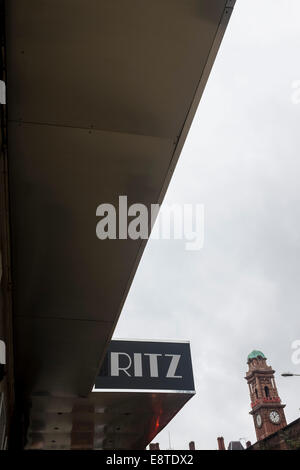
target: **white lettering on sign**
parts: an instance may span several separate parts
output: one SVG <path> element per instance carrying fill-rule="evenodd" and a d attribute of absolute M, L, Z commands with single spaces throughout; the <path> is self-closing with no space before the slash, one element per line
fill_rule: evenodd
<path fill-rule="evenodd" d="M 150 376 L 152 378 L 157 378 L 162 375 L 159 372 L 159 357 L 169 357 L 171 358 L 165 378 L 173 378 L 180 379 L 183 377 L 180 375 L 175 375 L 182 355 L 174 354 L 169 354 L 147 353 L 133 353 L 133 361 L 130 355 L 124 352 L 110 352 L 111 360 L 111 376 L 120 376 L 121 371 L 130 377 L 143 377 L 143 365 L 142 356 L 147 357 L 149 362 Z M 122 356 L 126 358 L 126 363 L 121 367 L 120 363 L 120 359 Z M 133 375 L 128 371 L 133 366 Z"/>
<path fill-rule="evenodd" d="M 119 376 L 119 372 L 122 370 L 130 377 L 131 375 L 127 371 L 131 366 L 132 362 L 131 358 L 127 353 L 117 352 L 112 352 L 111 355 L 111 375 L 114 376 Z M 129 361 L 127 367 L 125 367 L 121 368 L 119 364 L 119 356 L 122 355 L 127 357 Z"/>
<path fill-rule="evenodd" d="M 158 368 L 158 357 L 162 356 L 162 354 L 154 354 L 146 353 L 143 355 L 148 356 L 149 356 L 150 372 L 150 376 L 153 377 L 159 377 Z"/>
<path fill-rule="evenodd" d="M 167 357 L 171 357 L 172 358 L 170 363 L 168 371 L 166 377 L 169 378 L 182 378 L 182 376 L 177 376 L 175 375 L 181 356 L 182 355 L 174 355 L 166 354 Z"/>
<path fill-rule="evenodd" d="M 140 353 L 134 353 L 134 376 L 137 377 L 141 377 L 143 376 L 142 369 L 142 354 Z"/>

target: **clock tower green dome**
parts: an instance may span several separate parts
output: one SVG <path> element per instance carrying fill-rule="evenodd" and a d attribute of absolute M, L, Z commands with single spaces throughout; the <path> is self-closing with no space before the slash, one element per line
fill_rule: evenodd
<path fill-rule="evenodd" d="M 261 357 L 264 359 L 266 359 L 265 355 L 260 351 L 258 350 L 253 350 L 248 356 L 247 358 L 248 360 L 256 358 Z"/>

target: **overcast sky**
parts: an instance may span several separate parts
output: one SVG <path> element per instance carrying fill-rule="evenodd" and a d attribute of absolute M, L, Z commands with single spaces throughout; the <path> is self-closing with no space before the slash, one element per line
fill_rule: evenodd
<path fill-rule="evenodd" d="M 300 296 L 300 105 L 292 102 L 292 83 L 300 79 L 300 0 L 238 0 L 231 20 L 165 199 L 165 203 L 203 203 L 205 208 L 205 240 L 203 250 L 187 252 L 183 241 L 149 240 L 115 332 L 115 338 L 183 339 L 190 340 L 197 393 L 157 438 L 164 450 L 169 447 L 169 431 L 173 449 L 187 448 L 189 440 L 195 440 L 197 449 L 216 449 L 218 436 L 224 435 L 226 447 L 229 441 L 244 438 L 255 441 L 254 425 L 250 414 L 250 400 L 245 376 L 247 355 L 253 348 L 262 350 L 276 371 L 277 388 L 285 404 L 288 423 L 299 417 L 300 399 L 300 377 L 282 378 L 279 374 L 286 370 L 300 372 L 300 367 L 291 362 L 291 343 L 300 337 L 299 319 Z"/>

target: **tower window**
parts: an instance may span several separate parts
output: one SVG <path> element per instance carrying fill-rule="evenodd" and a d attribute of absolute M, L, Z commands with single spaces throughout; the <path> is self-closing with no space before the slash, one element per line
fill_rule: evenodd
<path fill-rule="evenodd" d="M 270 387 L 266 386 L 264 387 L 265 395 L 267 398 L 270 397 L 269 388 Z"/>
<path fill-rule="evenodd" d="M 256 387 L 255 390 L 256 398 L 258 398 L 258 393 Z"/>

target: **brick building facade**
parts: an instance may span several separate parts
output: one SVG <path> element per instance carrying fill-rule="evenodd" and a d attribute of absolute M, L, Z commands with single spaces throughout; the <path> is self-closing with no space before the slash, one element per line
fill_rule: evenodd
<path fill-rule="evenodd" d="M 300 418 L 299 418 L 278 431 L 270 435 L 264 439 L 259 441 L 252 445 L 247 449 L 252 450 L 300 450 Z"/>
<path fill-rule="evenodd" d="M 245 378 L 247 381 L 249 388 L 251 403 L 251 409 L 250 413 L 253 417 L 257 440 L 259 441 L 287 426 L 284 410 L 285 405 L 281 401 L 277 389 L 274 376 L 275 371 L 271 367 L 267 365 L 266 358 L 261 351 L 252 351 L 248 356 L 248 370 Z"/>

